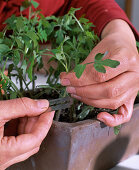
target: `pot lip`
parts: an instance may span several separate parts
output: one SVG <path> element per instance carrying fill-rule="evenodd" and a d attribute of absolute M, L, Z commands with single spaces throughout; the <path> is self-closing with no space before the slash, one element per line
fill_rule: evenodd
<path fill-rule="evenodd" d="M 89 126 L 93 124 L 95 127 L 100 127 L 100 124 L 103 123 L 98 120 L 88 119 L 89 120 L 85 120 L 73 123 L 64 122 L 60 122 L 53 120 L 53 126 L 59 127 L 57 126 L 63 127 L 68 129 L 71 128 L 75 128 L 81 126 Z M 135 104 L 133 110 L 133 112 L 137 110 L 139 110 L 139 104 Z"/>

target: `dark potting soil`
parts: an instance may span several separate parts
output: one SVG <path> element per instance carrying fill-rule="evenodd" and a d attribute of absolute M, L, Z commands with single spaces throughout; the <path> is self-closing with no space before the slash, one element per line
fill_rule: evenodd
<path fill-rule="evenodd" d="M 71 109 L 68 109 L 62 110 L 60 115 L 59 120 L 61 122 L 67 122 L 71 123 L 72 122 L 77 122 L 82 120 L 78 119 L 74 118 L 74 115 L 76 114 L 75 118 L 76 117 L 80 114 L 82 110 L 83 109 L 83 105 L 81 109 L 81 110 L 79 110 L 77 109 L 80 103 L 81 102 L 76 102 L 74 107 L 74 111 L 73 109 L 72 113 L 74 112 L 76 113 L 74 114 L 69 114 L 71 113 Z M 46 99 L 50 100 L 51 99 L 55 99 L 59 98 L 59 95 L 53 91 L 52 90 L 50 94 L 49 91 L 45 89 L 38 89 L 37 91 L 33 92 L 31 92 L 32 96 L 35 96 L 32 98 L 39 99 Z M 98 113 L 103 112 L 108 112 L 112 114 L 114 114 L 118 111 L 116 110 L 107 109 L 101 108 L 94 108 L 83 120 L 92 119 L 96 119 Z M 137 95 L 135 102 L 135 104 L 139 103 L 139 98 Z M 24 96 L 29 97 L 30 95 L 27 91 L 24 95 Z"/>

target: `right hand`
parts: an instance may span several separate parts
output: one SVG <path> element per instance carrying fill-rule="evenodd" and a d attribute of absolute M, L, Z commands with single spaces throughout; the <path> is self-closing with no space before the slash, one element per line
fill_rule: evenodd
<path fill-rule="evenodd" d="M 25 160 L 28 158 L 32 155 L 38 152 L 41 144 L 43 140 L 46 136 L 51 126 L 54 114 L 54 112 L 52 112 L 48 111 L 49 103 L 47 100 L 34 100 L 27 98 L 19 98 L 21 99 L 16 99 L 4 101 L 0 101 L 0 170 L 4 170 L 5 169 L 11 165 Z M 18 136 L 4 136 L 4 127 L 5 123 L 11 121 L 9 120 L 20 118 L 20 121 L 18 127 Z"/>

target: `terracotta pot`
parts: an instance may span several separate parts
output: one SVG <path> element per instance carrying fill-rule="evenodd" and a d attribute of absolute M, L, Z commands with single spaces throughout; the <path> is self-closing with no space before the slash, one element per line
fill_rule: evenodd
<path fill-rule="evenodd" d="M 117 136 L 114 135 L 113 129 L 106 126 L 98 121 L 92 120 L 86 120 L 81 122 L 73 123 L 62 123 L 54 121 L 50 131 L 48 135 L 42 145 L 39 153 L 33 156 L 27 160 L 21 163 L 11 166 L 8 170 L 69 170 L 107 170 L 111 168 L 121 161 L 126 159 L 132 155 L 138 153 L 139 143 L 139 105 L 135 105 L 133 114 L 132 118 L 130 122 L 123 125 L 119 135 Z"/>

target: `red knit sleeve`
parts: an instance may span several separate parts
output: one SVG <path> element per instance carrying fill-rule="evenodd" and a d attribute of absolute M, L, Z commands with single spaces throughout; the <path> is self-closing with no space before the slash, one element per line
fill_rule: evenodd
<path fill-rule="evenodd" d="M 114 0 L 66 0 L 65 4 L 61 10 L 60 15 L 71 8 L 72 7 L 73 7 L 77 8 L 82 7 L 80 11 L 77 12 L 77 17 L 81 17 L 84 13 L 88 19 L 96 26 L 95 28 L 95 32 L 100 36 L 101 33 L 106 24 L 115 19 L 122 19 L 124 20 L 129 24 L 133 31 L 137 40 L 139 40 L 139 34 L 138 32 L 131 23 L 124 12 L 118 5 Z"/>

